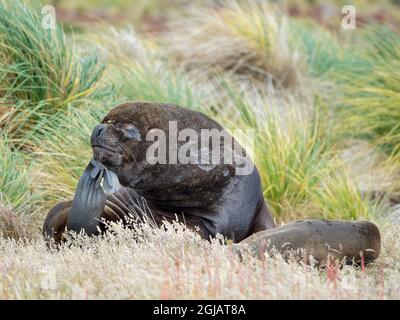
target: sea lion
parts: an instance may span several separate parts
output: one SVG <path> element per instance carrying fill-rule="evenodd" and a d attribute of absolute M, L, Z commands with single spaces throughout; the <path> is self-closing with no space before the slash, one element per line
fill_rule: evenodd
<path fill-rule="evenodd" d="M 379 230 L 375 224 L 367 221 L 334 221 L 322 219 L 305 219 L 291 222 L 275 228 L 261 231 L 232 246 L 232 250 L 242 256 L 246 251 L 252 255 L 257 256 L 261 258 L 265 251 L 271 254 L 277 252 L 286 257 L 295 251 L 295 257 L 304 261 L 310 262 L 311 255 L 315 263 L 319 264 L 328 262 L 329 256 L 334 260 L 338 260 L 345 264 L 350 264 L 354 263 L 359 264 L 363 263 L 367 264 L 375 260 L 379 256 L 381 239 Z"/>
<path fill-rule="evenodd" d="M 351 233 L 363 231 L 364 225 L 354 221 L 355 229 L 344 228 L 342 224 L 324 225 L 323 229 L 314 227 L 309 221 L 299 221 L 296 228 L 284 227 L 276 228 L 274 221 L 266 206 L 257 169 L 237 142 L 216 122 L 200 112 L 192 111 L 175 105 L 149 102 L 130 102 L 114 107 L 94 129 L 91 138 L 93 157 L 80 179 L 73 201 L 56 205 L 49 213 L 44 223 L 43 230 L 44 236 L 61 242 L 65 228 L 78 232 L 83 230 L 92 236 L 104 230 L 104 225 L 99 223 L 100 217 L 107 221 L 127 220 L 132 214 L 134 205 L 145 199 L 152 219 L 157 225 L 177 219 L 200 234 L 205 240 L 220 234 L 236 243 L 248 238 L 239 248 L 255 247 L 254 243 L 272 239 L 275 245 L 280 245 L 288 240 L 298 242 L 293 244 L 294 249 L 304 244 L 308 248 L 310 253 L 325 252 L 319 248 L 333 240 L 335 247 L 339 240 L 343 246 L 345 254 L 359 259 L 359 252 L 369 249 L 375 250 L 368 261 L 373 260 L 379 254 L 380 240 L 376 234 L 360 234 L 356 244 L 352 243 L 356 238 Z M 204 131 L 222 133 L 224 138 L 219 141 L 210 140 L 199 148 L 191 149 L 192 144 L 191 135 L 203 133 Z M 217 153 L 216 161 L 209 163 L 200 161 L 204 155 L 204 149 L 207 157 L 212 158 Z M 102 182 L 111 191 L 106 195 L 99 183 L 105 176 L 107 181 Z M 303 241 L 314 234 L 319 234 L 315 241 Z M 247 166 L 252 169 L 245 173 L 237 171 Z M 163 148 L 161 137 L 168 137 Z M 141 209 L 135 216 L 146 215 Z M 158 152 L 148 153 L 153 150 L 156 143 Z M 225 152 L 228 145 L 231 155 Z M 174 140 L 174 133 L 179 136 Z M 120 183 L 122 187 L 114 187 Z M 317 257 L 322 259 L 323 253 Z"/>

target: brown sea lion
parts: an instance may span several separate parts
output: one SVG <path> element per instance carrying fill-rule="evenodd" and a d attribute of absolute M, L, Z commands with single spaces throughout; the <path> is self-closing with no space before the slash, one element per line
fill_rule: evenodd
<path fill-rule="evenodd" d="M 111 110 L 101 123 L 94 128 L 91 139 L 94 160 L 89 163 L 80 180 L 73 201 L 56 205 L 49 213 L 44 223 L 43 232 L 46 237 L 60 242 L 66 229 L 76 231 L 84 230 L 88 234 L 95 234 L 104 229 L 104 225 L 99 222 L 100 218 L 109 221 L 126 220 L 135 211 L 135 216 L 146 215 L 144 210 L 134 211 L 134 206 L 145 199 L 152 219 L 157 225 L 177 219 L 206 239 L 220 234 L 236 243 L 248 238 L 240 247 L 260 248 L 267 239 L 278 246 L 293 240 L 293 249 L 303 245 L 311 253 L 323 252 L 317 256 L 321 260 L 325 253 L 321 248 L 333 240 L 335 248 L 339 242 L 346 256 L 359 259 L 360 251 L 373 250 L 368 261 L 372 261 L 379 254 L 380 242 L 379 234 L 375 226 L 365 229 L 365 225 L 354 221 L 355 229 L 350 228 L 344 222 L 321 226 L 319 222 L 311 223 L 304 221 L 297 222 L 296 228 L 286 227 L 276 228 L 263 197 L 258 171 L 242 149 L 235 149 L 239 144 L 217 123 L 203 114 L 170 104 L 142 102 L 130 102 L 118 106 Z M 192 153 L 190 136 L 197 133 L 200 137 L 202 130 L 224 133 L 228 140 L 220 139 L 215 145 L 213 140 L 207 141 L 200 151 Z M 122 187 L 106 195 L 99 183 L 105 177 L 103 184 L 113 189 L 112 177 L 114 173 Z M 217 161 L 210 164 L 201 160 L 204 149 L 211 160 L 214 154 L 218 154 Z M 163 135 L 154 135 L 161 132 L 168 138 L 164 147 L 159 143 Z M 360 236 L 354 241 L 353 232 L 358 232 Z M 175 128 L 179 134 L 175 141 L 173 136 Z M 231 158 L 224 150 L 233 150 Z M 154 147 L 157 143 L 157 152 L 149 153 Z M 252 169 L 238 172 L 246 167 Z M 316 241 L 304 241 L 312 238 Z"/>
<path fill-rule="evenodd" d="M 285 256 L 290 256 L 291 253 L 295 252 L 297 258 L 309 261 L 310 255 L 318 263 L 325 262 L 329 256 L 346 264 L 356 263 L 358 264 L 363 263 L 368 264 L 376 259 L 380 251 L 380 233 L 378 228 L 372 223 L 365 221 L 350 222 L 319 219 L 305 219 L 288 223 L 278 227 L 258 232 L 244 240 L 239 244 L 232 246 L 232 249 L 241 255 L 246 251 L 252 255 L 261 257 L 265 251 L 271 253 L 278 252 Z"/>

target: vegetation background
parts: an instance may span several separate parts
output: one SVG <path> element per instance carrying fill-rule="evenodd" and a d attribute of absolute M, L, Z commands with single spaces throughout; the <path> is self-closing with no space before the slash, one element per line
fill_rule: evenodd
<path fill-rule="evenodd" d="M 194 298 L 327 299 L 400 298 L 400 96 L 400 2 L 396 0 L 366 1 L 290 1 L 135 0 L 45 1 L 1 0 L 0 5 L 0 257 L 0 298 Z M 178 225 L 163 231 L 141 226 L 129 231 L 115 225 L 115 234 L 93 239 L 78 236 L 74 245 L 55 250 L 46 248 L 40 229 L 47 212 L 56 202 L 72 199 L 78 179 L 91 155 L 89 139 L 93 126 L 113 107 L 126 99 L 170 102 L 204 112 L 228 128 L 253 128 L 255 132 L 255 161 L 261 175 L 265 197 L 278 224 L 305 217 L 351 220 L 367 219 L 379 224 L 383 238 L 381 258 L 370 267 L 331 267 L 321 270 L 295 263 L 285 263 L 278 257 L 259 260 L 248 257 L 241 263 L 217 240 L 209 244 Z M 356 30 L 343 30 L 341 7 L 350 4 L 356 8 Z M 54 5 L 57 23 L 54 29 L 43 28 L 44 5 Z"/>

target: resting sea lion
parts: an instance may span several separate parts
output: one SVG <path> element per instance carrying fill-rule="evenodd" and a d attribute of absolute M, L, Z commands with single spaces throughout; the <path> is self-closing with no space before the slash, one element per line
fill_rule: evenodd
<path fill-rule="evenodd" d="M 219 153 L 219 162 L 209 164 L 193 161 L 189 140 L 190 134 L 199 134 L 206 129 L 222 133 L 223 129 L 218 123 L 201 113 L 170 104 L 139 102 L 133 102 L 120 105 L 111 110 L 101 123 L 94 128 L 91 139 L 94 160 L 89 163 L 79 182 L 73 201 L 57 204 L 49 213 L 44 223 L 43 232 L 46 237 L 61 242 L 65 229 L 84 232 L 93 235 L 105 228 L 99 221 L 100 217 L 107 221 L 125 220 L 132 215 L 132 206 L 145 199 L 151 214 L 151 218 L 157 225 L 177 219 L 206 239 L 220 234 L 236 243 L 248 238 L 243 242 L 252 248 L 266 240 L 270 240 L 274 244 L 281 245 L 289 241 L 296 241 L 291 248 L 298 248 L 300 244 L 308 247 L 310 253 L 323 252 L 317 257 L 321 258 L 326 252 L 320 249 L 333 240 L 335 248 L 340 241 L 344 255 L 358 259 L 361 251 L 372 249 L 368 261 L 375 259 L 379 253 L 380 243 L 379 231 L 373 224 L 366 222 L 353 222 L 354 228 L 343 222 L 315 227 L 316 222 L 310 224 L 308 220 L 296 222 L 296 228 L 285 227 L 275 228 L 275 224 L 263 198 L 259 174 L 253 163 L 234 147 L 240 145 L 228 134 L 229 147 L 233 149 L 233 155 L 230 159 L 224 152 L 227 146 L 226 141 L 222 139 L 216 144 L 212 141 L 203 146 L 199 153 L 194 153 L 197 160 L 202 157 L 205 149 L 207 157 Z M 162 135 L 154 135 L 161 132 L 168 138 L 164 147 L 159 143 L 157 153 L 149 154 L 149 150 L 154 150 L 155 142 L 160 142 Z M 244 174 L 238 174 L 238 169 L 250 164 L 252 170 Z M 186 133 L 173 142 L 173 129 Z M 99 184 L 105 176 L 103 184 L 112 191 L 106 195 Z M 175 141 L 178 153 L 185 161 L 177 161 L 174 146 Z M 316 233 L 315 241 L 303 241 Z M 169 159 L 167 163 L 160 163 L 159 159 Z M 143 210 L 135 215 L 146 215 Z M 353 232 L 359 233 L 358 237 L 353 237 Z M 122 188 L 113 186 L 120 183 Z"/>
<path fill-rule="evenodd" d="M 333 221 L 321 219 L 306 219 L 291 222 L 276 228 L 261 231 L 245 239 L 239 244 L 232 246 L 233 251 L 235 251 L 240 255 L 246 251 L 253 255 L 261 257 L 265 251 L 272 253 L 277 251 L 285 256 L 290 252 L 302 250 L 304 252 L 298 252 L 297 257 L 301 259 L 305 259 L 310 262 L 308 258 L 312 256 L 317 263 L 324 262 L 330 255 L 333 259 L 337 259 L 346 264 L 350 264 L 354 262 L 358 264 L 363 263 L 368 264 L 376 259 L 380 251 L 380 236 L 379 229 L 372 223 L 365 221 L 352 222 L 338 221 Z"/>

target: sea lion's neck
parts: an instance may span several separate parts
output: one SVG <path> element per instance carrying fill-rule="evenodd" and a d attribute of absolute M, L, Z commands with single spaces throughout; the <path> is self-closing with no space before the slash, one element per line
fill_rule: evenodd
<path fill-rule="evenodd" d="M 122 167 L 116 169 L 115 171 L 117 175 L 119 181 L 122 186 L 133 189 L 136 189 L 136 186 L 141 179 L 142 179 L 143 169 L 141 166 L 140 169 L 136 163 L 129 163 Z"/>

